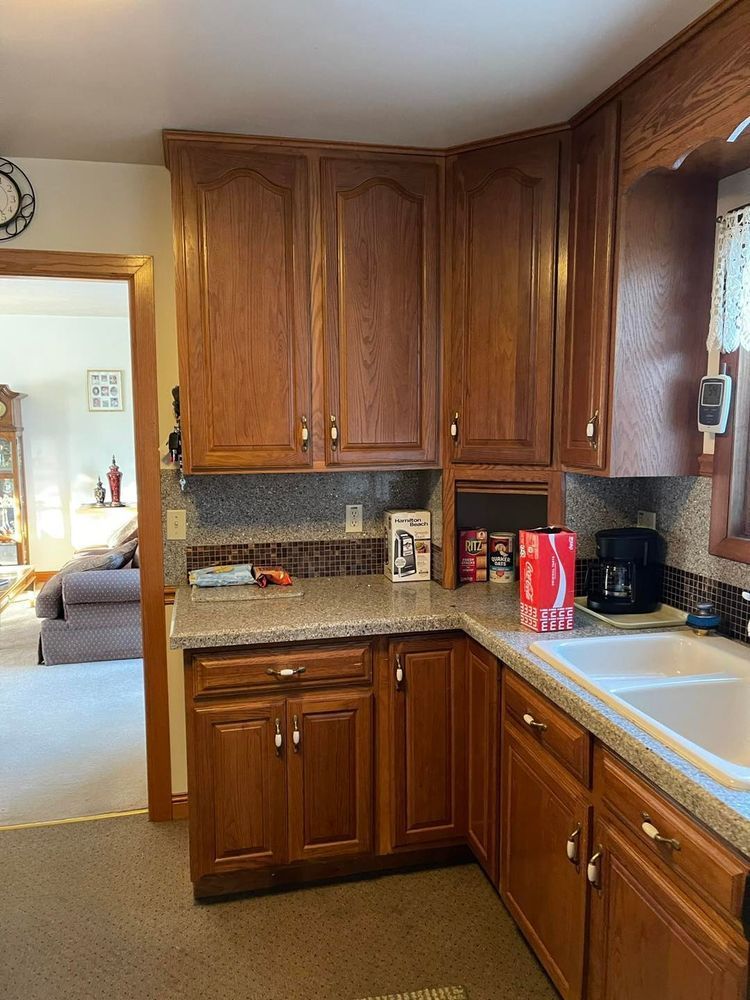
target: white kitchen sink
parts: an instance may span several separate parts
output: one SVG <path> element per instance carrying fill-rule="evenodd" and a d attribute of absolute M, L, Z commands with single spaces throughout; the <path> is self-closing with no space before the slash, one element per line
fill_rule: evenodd
<path fill-rule="evenodd" d="M 750 648 L 718 636 L 704 637 L 684 631 L 643 635 L 542 640 L 533 643 L 529 650 L 544 659 L 723 784 L 739 788 L 750 788 Z"/>

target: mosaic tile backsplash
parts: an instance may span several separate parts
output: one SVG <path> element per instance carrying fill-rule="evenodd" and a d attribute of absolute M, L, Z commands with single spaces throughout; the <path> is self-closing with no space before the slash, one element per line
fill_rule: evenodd
<path fill-rule="evenodd" d="M 743 588 L 694 573 L 666 564 L 664 568 L 662 583 L 662 602 L 686 612 L 693 610 L 699 601 L 711 601 L 722 620 L 719 632 L 733 639 L 749 642 L 747 627 L 750 620 L 750 603 L 742 598 Z M 575 596 L 584 596 L 587 592 L 587 574 L 594 574 L 592 583 L 596 584 L 597 561 L 593 559 L 578 559 L 576 565 Z"/>

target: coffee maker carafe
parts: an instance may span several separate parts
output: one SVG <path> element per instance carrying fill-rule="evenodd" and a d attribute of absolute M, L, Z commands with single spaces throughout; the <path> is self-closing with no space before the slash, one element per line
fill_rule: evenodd
<path fill-rule="evenodd" d="M 587 603 L 590 609 L 609 614 L 631 614 L 652 612 L 658 607 L 663 563 L 663 540 L 657 532 L 649 528 L 634 527 L 603 530 L 596 533 L 596 545 L 598 564 L 589 575 Z"/>

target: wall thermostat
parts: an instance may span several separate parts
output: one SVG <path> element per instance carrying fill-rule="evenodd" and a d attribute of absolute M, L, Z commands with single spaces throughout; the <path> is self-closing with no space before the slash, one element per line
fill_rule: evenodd
<path fill-rule="evenodd" d="M 705 376 L 701 379 L 698 404 L 698 431 L 718 434 L 722 434 L 726 431 L 732 391 L 732 378 L 726 374 Z"/>

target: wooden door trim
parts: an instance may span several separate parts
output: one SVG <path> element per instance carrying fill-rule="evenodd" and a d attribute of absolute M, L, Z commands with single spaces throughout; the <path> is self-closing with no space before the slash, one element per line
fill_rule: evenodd
<path fill-rule="evenodd" d="M 163 553 L 160 488 L 158 402 L 154 305 L 153 260 L 151 256 L 3 249 L 0 253 L 0 275 L 126 281 L 129 290 L 135 454 L 139 515 L 139 548 L 141 555 L 141 606 L 142 612 L 147 775 L 149 820 L 159 821 L 172 819 L 172 802 L 164 595 Z"/>

